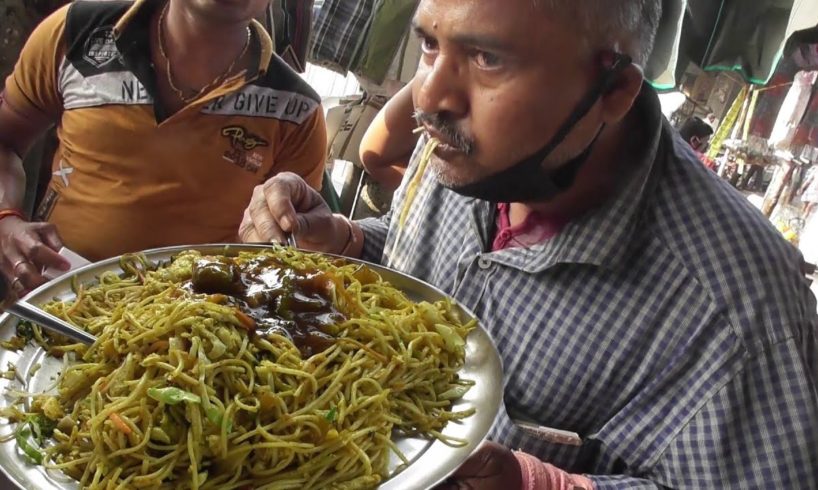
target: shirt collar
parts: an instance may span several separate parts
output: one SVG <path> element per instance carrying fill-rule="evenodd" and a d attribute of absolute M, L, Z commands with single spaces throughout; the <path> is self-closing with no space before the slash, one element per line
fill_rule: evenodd
<path fill-rule="evenodd" d="M 165 4 L 159 0 L 136 0 L 133 4 L 120 19 L 114 27 L 114 34 L 118 42 L 129 44 L 143 40 L 145 32 L 149 32 L 148 25 L 156 9 Z M 257 53 L 258 71 L 259 75 L 266 73 L 271 61 L 274 51 L 274 43 L 266 29 L 258 21 L 254 20 L 250 24 L 254 34 L 253 38 L 258 40 L 252 52 Z"/>
<path fill-rule="evenodd" d="M 540 272 L 558 264 L 569 263 L 584 264 L 612 268 L 616 266 L 626 255 L 641 214 L 642 204 L 650 186 L 660 152 L 664 124 L 658 98 L 654 90 L 645 84 L 634 106 L 642 115 L 647 144 L 641 155 L 636 155 L 640 162 L 630 179 L 619 191 L 611 201 L 568 224 L 561 233 L 542 244 L 523 249 L 508 249 L 489 254 L 487 258 L 497 263 L 532 273 Z M 488 213 L 491 206 L 486 203 L 475 203 L 483 209 L 483 214 Z M 631 158 L 628 154 L 622 158 Z"/>

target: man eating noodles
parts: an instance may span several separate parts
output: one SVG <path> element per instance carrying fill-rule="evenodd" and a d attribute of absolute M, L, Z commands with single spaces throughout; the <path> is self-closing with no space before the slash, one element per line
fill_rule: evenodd
<path fill-rule="evenodd" d="M 292 231 L 304 247 L 379 262 L 434 284 L 474 311 L 494 338 L 505 364 L 504 405 L 486 444 L 442 488 L 505 489 L 544 488 L 818 488 L 818 322 L 798 253 L 738 194 L 705 169 L 662 116 L 656 93 L 644 83 L 641 67 L 648 59 L 661 13 L 660 0 L 422 0 L 414 24 L 423 41 L 424 56 L 412 89 L 417 119 L 424 131 L 387 217 L 353 222 L 332 214 L 319 195 L 293 174 L 278 175 L 256 189 L 239 232 L 245 241 L 281 241 Z M 415 145 L 412 133 L 387 131 L 391 156 Z"/>
<path fill-rule="evenodd" d="M 138 0 L 134 2 L 76 1 L 50 15 L 31 35 L 0 99 L 0 274 L 5 275 L 17 295 L 43 283 L 42 268 L 68 266 L 57 253 L 62 244 L 93 261 L 159 246 L 232 241 L 254 187 L 281 171 L 297 172 L 313 186 L 320 189 L 325 159 L 326 129 L 318 95 L 273 52 L 272 39 L 255 19 L 268 6 L 269 0 Z M 21 159 L 37 136 L 56 123 L 60 144 L 54 157 L 50 182 L 32 222 L 20 210 L 26 185 Z"/>

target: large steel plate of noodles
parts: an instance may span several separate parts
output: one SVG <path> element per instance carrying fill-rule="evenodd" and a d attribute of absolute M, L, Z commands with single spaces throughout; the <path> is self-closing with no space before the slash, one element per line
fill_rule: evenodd
<path fill-rule="evenodd" d="M 472 326 L 463 347 L 464 359 L 457 372 L 457 383 L 472 386 L 466 391 L 456 389 L 443 398 L 450 399 L 444 410 L 453 413 L 472 413 L 466 417 L 448 422 L 433 436 L 398 430 L 397 423 L 389 438 L 393 447 L 386 455 L 360 455 L 360 445 L 371 449 L 368 442 L 361 442 L 360 431 L 367 431 L 367 406 L 355 407 L 360 419 L 356 427 L 345 426 L 338 420 L 343 410 L 350 410 L 351 402 L 337 408 L 331 401 L 340 399 L 336 394 L 307 409 L 303 431 L 314 433 L 309 437 L 296 437 L 301 445 L 285 470 L 291 477 L 268 488 L 377 488 L 398 490 L 431 488 L 452 473 L 484 441 L 498 412 L 502 397 L 502 367 L 494 342 L 468 310 L 452 302 L 450 308 L 460 324 Z M 7 411 L 14 405 L 21 411 L 31 412 L 31 398 L 20 404 L 21 393 L 57 393 L 56 382 L 71 356 L 58 360 L 32 341 L 22 350 L 0 349 L 0 370 L 15 368 L 0 381 L 0 409 Z M 13 437 L 17 423 L 4 424 L 0 435 L 13 438 L 0 446 L 0 468 L 12 483 L 23 489 L 79 489 L 77 481 L 61 472 L 33 463 Z M 42 286 L 28 295 L 28 301 L 41 305 L 57 300 L 71 302 L 76 296 L 71 285 L 94 285 L 105 272 L 123 273 L 119 257 L 81 268 Z M 197 416 L 196 425 L 216 424 L 228 438 L 228 445 L 234 452 L 244 444 L 257 444 L 256 449 L 242 453 L 241 458 L 252 458 L 279 447 L 275 435 L 266 443 L 258 437 L 243 436 L 226 418 L 239 417 L 236 403 L 250 411 L 259 410 L 254 401 L 240 398 L 235 403 L 227 401 L 207 412 L 209 418 Z M 449 301 L 446 295 L 432 286 L 387 268 L 345 258 L 349 264 L 364 264 L 413 302 L 434 302 Z M 157 249 L 144 252 L 144 257 L 153 263 L 164 264 L 185 251 L 195 250 L 204 255 L 235 255 L 241 252 L 259 252 L 283 249 L 259 245 L 224 245 L 220 244 Z M 349 467 L 360 468 L 362 459 L 377 467 L 379 457 L 384 463 L 383 476 L 375 480 L 363 478 L 355 480 L 349 485 L 338 485 L 337 473 Z M 192 477 L 205 489 L 217 474 L 215 463 L 204 461 L 196 469 L 197 475 L 178 476 L 162 488 L 193 488 Z M 0 317 L 0 341 L 14 337 L 19 323 L 7 314 Z M 192 402 L 176 401 L 181 404 L 164 407 L 176 409 L 178 430 L 190 431 L 188 415 L 179 420 L 180 406 L 191 405 L 190 411 L 199 408 Z M 264 478 L 248 484 L 246 477 L 241 485 L 219 484 L 216 488 L 266 488 Z M 310 458 L 307 454 L 322 447 L 333 464 L 322 466 L 320 458 Z M 275 374 L 256 368 L 255 383 L 273 382 Z M 372 399 L 366 402 L 376 405 L 385 399 L 375 397 L 364 383 L 355 386 Z M 111 467 L 90 469 L 104 476 L 117 471 L 114 458 L 107 460 Z M 209 441 L 187 441 L 194 445 L 213 445 L 204 451 L 218 451 L 218 437 Z M 101 425 L 110 433 L 123 421 L 110 418 Z M 121 439 L 124 448 L 128 449 L 145 441 Z M 369 356 L 388 366 L 390 360 L 376 354 Z M 161 457 L 163 453 L 153 450 L 142 457 Z M 315 401 L 323 393 L 301 394 Z M 139 409 L 131 407 L 125 418 L 139 413 Z M 299 461 L 310 463 L 302 472 L 299 468 Z M 436 410 L 439 405 L 431 403 L 424 410 Z M 234 406 L 229 414 L 223 411 L 228 403 Z M 146 487 L 157 488 L 143 478 Z M 396 361 L 389 370 L 398 368 L 400 363 Z M 327 260 L 336 261 L 337 257 L 323 256 Z M 153 446 L 162 444 L 151 438 Z M 103 403 L 96 411 L 106 409 Z M 356 359 L 367 357 L 361 353 Z M 399 457 L 394 447 L 404 456 Z"/>

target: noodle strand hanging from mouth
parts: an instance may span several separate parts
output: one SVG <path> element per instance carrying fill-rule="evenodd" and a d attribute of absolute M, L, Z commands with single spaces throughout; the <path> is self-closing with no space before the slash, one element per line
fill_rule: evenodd
<path fill-rule="evenodd" d="M 428 165 L 435 150 L 441 143 L 437 138 L 429 138 L 424 148 L 419 161 L 418 167 L 407 188 L 405 202 L 400 215 L 399 222 L 399 228 L 403 228 L 407 219 L 421 182 L 426 171 Z"/>
<path fill-rule="evenodd" d="M 435 150 L 441 143 L 437 138 L 430 137 L 423 149 L 420 158 L 417 169 L 407 187 L 405 200 L 399 216 L 398 229 L 398 234 L 395 247 L 399 244 L 404 228 L 421 183 L 432 156 Z"/>

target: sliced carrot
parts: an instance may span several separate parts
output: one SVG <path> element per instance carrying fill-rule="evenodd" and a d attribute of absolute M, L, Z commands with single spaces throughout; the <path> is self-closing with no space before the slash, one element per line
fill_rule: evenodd
<path fill-rule="evenodd" d="M 157 340 L 151 344 L 148 348 L 146 352 L 148 355 L 159 351 L 163 351 L 169 349 L 169 342 L 166 340 Z"/>
<path fill-rule="evenodd" d="M 227 301 L 227 296 L 223 294 L 214 294 L 207 297 L 206 301 L 217 304 L 225 304 Z"/>
<path fill-rule="evenodd" d="M 115 427 L 126 435 L 130 435 L 132 432 L 132 430 L 117 413 L 110 413 L 109 418 Z"/>
<path fill-rule="evenodd" d="M 256 322 L 249 316 L 240 310 L 236 310 L 235 314 L 240 323 L 242 327 L 249 331 L 255 331 L 256 327 Z"/>
<path fill-rule="evenodd" d="M 378 361 L 383 364 L 387 364 L 388 360 L 382 355 L 375 351 L 369 347 L 353 339 L 344 337 L 345 338 L 339 338 L 338 341 L 350 343 L 363 350 L 373 357 Z"/>

